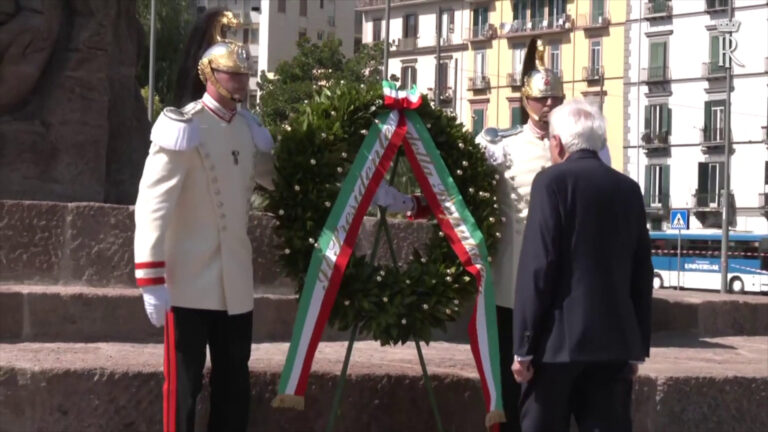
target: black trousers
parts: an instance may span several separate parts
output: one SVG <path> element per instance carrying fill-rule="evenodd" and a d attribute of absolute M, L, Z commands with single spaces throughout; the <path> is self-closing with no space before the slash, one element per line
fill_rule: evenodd
<path fill-rule="evenodd" d="M 206 359 L 206 346 L 210 348 L 211 357 L 210 394 L 210 414 L 207 431 L 245 431 L 247 427 L 250 401 L 250 384 L 248 362 L 250 357 L 252 334 L 252 312 L 229 316 L 226 311 L 219 311 L 173 307 L 168 313 L 165 326 L 164 399 L 164 432 L 193 432 L 195 427 L 196 401 L 202 387 L 203 370 Z"/>
<path fill-rule="evenodd" d="M 580 431 L 587 432 L 619 432 L 632 430 L 631 413 L 632 382 L 631 367 L 628 362 L 596 363 L 538 363 L 534 360 L 534 377 L 522 386 L 521 404 L 521 419 L 523 432 L 548 432 L 569 431 L 571 414 L 573 415 Z"/>
<path fill-rule="evenodd" d="M 499 339 L 499 345 L 501 376 L 502 397 L 506 419 L 506 423 L 500 423 L 499 432 L 518 432 L 521 430 L 520 425 L 520 418 L 518 406 L 521 392 L 521 386 L 515 379 L 511 369 L 514 360 L 513 335 L 513 309 L 500 306 L 496 306 L 497 318 L 497 323 Z"/>

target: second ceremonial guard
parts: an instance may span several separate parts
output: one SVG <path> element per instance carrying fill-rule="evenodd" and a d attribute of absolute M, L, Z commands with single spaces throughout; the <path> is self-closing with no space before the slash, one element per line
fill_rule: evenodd
<path fill-rule="evenodd" d="M 199 99 L 180 109 L 166 108 L 156 121 L 151 133 L 151 145 L 140 184 L 135 211 L 135 263 L 137 283 L 142 290 L 146 311 L 152 324 L 165 327 L 164 431 L 194 431 L 196 399 L 201 390 L 207 347 L 211 355 L 211 405 L 208 431 L 246 431 L 248 421 L 250 386 L 248 363 L 251 349 L 253 294 L 252 250 L 247 231 L 251 197 L 256 182 L 271 188 L 274 167 L 271 152 L 273 141 L 269 133 L 251 113 L 236 106 L 247 94 L 249 55 L 244 45 L 228 41 L 212 44 L 199 61 L 198 70 L 206 89 Z"/>

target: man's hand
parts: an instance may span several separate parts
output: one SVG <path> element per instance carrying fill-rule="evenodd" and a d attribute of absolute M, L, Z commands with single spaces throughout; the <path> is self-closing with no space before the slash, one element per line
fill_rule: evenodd
<path fill-rule="evenodd" d="M 142 288 L 143 299 L 146 313 L 151 323 L 157 327 L 162 327 L 165 323 L 166 312 L 170 309 L 170 300 L 167 287 L 166 285 L 157 285 Z"/>
<path fill-rule="evenodd" d="M 522 383 L 528 382 L 533 376 L 534 370 L 531 364 L 531 360 L 515 360 L 511 368 L 514 376 L 517 382 Z"/>

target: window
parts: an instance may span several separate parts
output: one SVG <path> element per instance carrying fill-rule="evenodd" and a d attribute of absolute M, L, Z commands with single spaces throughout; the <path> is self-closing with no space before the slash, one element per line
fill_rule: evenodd
<path fill-rule="evenodd" d="M 591 19 L 591 24 L 601 24 L 605 12 L 604 8 L 605 4 L 605 0 L 592 0 Z"/>
<path fill-rule="evenodd" d="M 560 46 L 560 42 L 554 42 L 550 44 L 550 52 L 549 65 L 553 72 L 559 76 L 561 73 Z"/>
<path fill-rule="evenodd" d="M 478 80 L 486 75 L 485 63 L 486 55 L 485 51 L 475 51 L 475 62 L 474 66 L 475 76 L 476 80 Z"/>
<path fill-rule="evenodd" d="M 319 0 L 319 8 L 322 9 L 324 8 L 324 0 Z"/>
<path fill-rule="evenodd" d="M 298 35 L 298 39 L 306 38 L 307 36 L 307 29 L 305 28 L 300 28 L 299 31 Z"/>
<path fill-rule="evenodd" d="M 450 63 L 447 61 L 440 61 L 438 72 L 439 90 L 440 94 L 444 94 L 448 87 L 448 83 L 449 69 Z"/>
<path fill-rule="evenodd" d="M 513 47 L 513 65 L 512 69 L 513 73 L 521 73 L 522 71 L 525 54 L 526 46 L 523 44 L 514 44 Z"/>
<path fill-rule="evenodd" d="M 565 9 L 564 4 L 565 0 L 548 0 L 548 16 L 552 22 L 552 23 L 556 23 L 558 19 L 565 13 Z"/>
<path fill-rule="evenodd" d="M 510 127 L 514 127 L 522 124 L 522 109 L 520 100 L 510 101 Z"/>
<path fill-rule="evenodd" d="M 650 56 L 649 61 L 648 75 L 647 76 L 648 80 L 662 80 L 666 78 L 666 63 L 667 41 L 651 41 L 649 51 Z"/>
<path fill-rule="evenodd" d="M 325 31 L 321 30 L 317 32 L 317 39 L 318 41 L 322 41 L 324 38 L 324 32 Z"/>
<path fill-rule="evenodd" d="M 513 19 L 520 22 L 523 27 L 527 19 L 528 10 L 527 8 L 528 4 L 528 0 L 515 0 L 513 8 Z"/>
<path fill-rule="evenodd" d="M 473 136 L 477 136 L 481 133 L 485 126 L 485 106 L 472 106 L 472 132 Z"/>
<path fill-rule="evenodd" d="M 415 65 L 410 65 L 401 67 L 401 82 L 400 89 L 409 89 L 416 84 L 417 74 L 417 70 Z"/>
<path fill-rule="evenodd" d="M 441 21 L 440 36 L 443 40 L 442 44 L 446 45 L 450 44 L 451 35 L 454 31 L 454 10 L 443 10 L 441 13 Z"/>
<path fill-rule="evenodd" d="M 488 23 L 488 7 L 480 7 L 472 10 L 472 38 L 478 38 L 482 37 L 485 33 Z"/>
<path fill-rule="evenodd" d="M 719 207 L 720 203 L 720 191 L 723 181 L 720 174 L 724 172 L 724 162 L 699 162 L 698 173 L 698 187 L 696 191 L 696 207 Z"/>
<path fill-rule="evenodd" d="M 277 9 L 278 13 L 285 13 L 286 11 L 286 0 L 277 0 Z"/>
<path fill-rule="evenodd" d="M 590 40 L 589 75 L 591 77 L 597 77 L 600 75 L 601 57 L 601 40 Z"/>
<path fill-rule="evenodd" d="M 548 0 L 531 0 L 531 11 L 533 15 L 532 19 L 535 23 L 540 24 L 542 20 L 546 17 L 545 11 L 545 7 Z"/>
<path fill-rule="evenodd" d="M 308 16 L 307 15 L 307 0 L 299 0 L 299 16 L 304 17 Z"/>
<path fill-rule="evenodd" d="M 414 14 L 410 14 L 403 17 L 403 38 L 416 38 L 418 31 L 418 15 Z"/>
<path fill-rule="evenodd" d="M 668 207 L 669 191 L 669 177 L 670 167 L 666 164 L 651 164 L 646 167 L 646 184 L 645 195 L 646 207 Z"/>
<path fill-rule="evenodd" d="M 718 33 L 710 33 L 710 57 L 709 66 L 708 70 L 709 74 L 717 74 L 724 73 L 725 67 L 720 65 L 720 58 L 721 52 L 720 39 L 721 35 Z"/>
<path fill-rule="evenodd" d="M 372 40 L 373 42 L 377 42 L 382 40 L 382 19 L 374 19 L 373 22 L 373 31 Z"/>
<path fill-rule="evenodd" d="M 714 9 L 727 8 L 728 6 L 729 0 L 706 0 L 706 6 L 707 10 Z"/>
<path fill-rule="evenodd" d="M 724 141 L 725 123 L 725 100 L 717 100 L 715 101 L 709 101 L 705 102 L 705 111 L 704 140 L 706 142 L 719 142 Z"/>
<path fill-rule="evenodd" d="M 248 28 L 244 28 L 243 31 L 243 44 L 249 44 L 250 42 L 250 32 Z"/>
<path fill-rule="evenodd" d="M 666 103 L 662 104 L 653 104 L 645 106 L 645 131 L 649 133 L 649 137 L 657 141 L 666 142 L 667 137 L 671 134 L 671 110 Z"/>

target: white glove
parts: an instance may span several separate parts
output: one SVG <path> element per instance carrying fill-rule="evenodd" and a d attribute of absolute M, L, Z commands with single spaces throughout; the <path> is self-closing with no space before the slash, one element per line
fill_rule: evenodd
<path fill-rule="evenodd" d="M 165 323 L 166 312 L 170 309 L 170 300 L 168 290 L 166 285 L 155 285 L 141 288 L 143 296 L 145 310 L 151 323 L 157 327 L 162 327 Z"/>
<path fill-rule="evenodd" d="M 384 181 L 382 181 L 373 199 L 372 204 L 385 207 L 388 211 L 398 213 L 403 213 L 414 210 L 415 204 L 411 196 L 402 193 Z"/>

